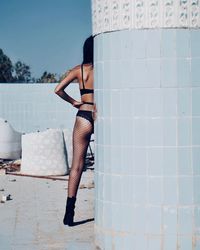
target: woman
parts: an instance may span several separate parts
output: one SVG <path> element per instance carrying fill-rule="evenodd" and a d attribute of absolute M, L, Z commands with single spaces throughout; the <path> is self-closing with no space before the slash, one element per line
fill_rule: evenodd
<path fill-rule="evenodd" d="M 65 214 L 62 222 L 66 225 L 72 226 L 77 192 L 81 177 L 85 158 L 90 140 L 91 135 L 94 131 L 94 124 L 93 113 L 95 105 L 94 104 L 93 76 L 93 37 L 91 36 L 85 40 L 83 51 L 83 60 L 82 64 L 77 66 L 70 70 L 66 77 L 57 85 L 55 89 L 55 93 L 78 109 L 74 126 L 73 133 L 73 150 L 72 165 L 70 170 L 68 186 L 68 195 L 66 203 L 66 209 Z M 81 102 L 75 100 L 63 90 L 75 79 L 77 79 L 79 83 L 80 92 L 81 96 Z"/>

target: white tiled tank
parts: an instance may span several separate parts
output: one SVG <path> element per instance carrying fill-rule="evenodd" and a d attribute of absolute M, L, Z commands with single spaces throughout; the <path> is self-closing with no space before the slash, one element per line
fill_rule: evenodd
<path fill-rule="evenodd" d="M 96 149 L 95 176 L 95 236 L 96 244 L 103 250 L 200 250 L 200 72 L 200 36 L 199 1 L 106 1 L 94 0 L 93 5 L 93 31 L 95 35 L 95 95 L 98 111 L 98 117 L 95 128 Z"/>

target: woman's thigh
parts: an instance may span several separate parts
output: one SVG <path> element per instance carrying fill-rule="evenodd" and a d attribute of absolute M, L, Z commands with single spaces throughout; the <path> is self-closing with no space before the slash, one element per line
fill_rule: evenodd
<path fill-rule="evenodd" d="M 83 160 L 87 151 L 87 148 L 89 144 L 93 128 L 91 122 L 86 119 L 82 117 L 76 117 L 76 119 L 73 131 L 73 158 L 76 160 Z"/>

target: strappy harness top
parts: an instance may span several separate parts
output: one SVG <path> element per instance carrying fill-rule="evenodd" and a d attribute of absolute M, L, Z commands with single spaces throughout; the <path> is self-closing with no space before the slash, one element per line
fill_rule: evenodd
<path fill-rule="evenodd" d="M 81 96 L 85 94 L 95 93 L 94 92 L 94 90 L 93 89 L 89 89 L 85 88 L 84 80 L 83 75 L 83 64 L 81 64 L 81 69 L 82 79 L 83 87 L 84 88 L 80 89 L 80 92 Z M 93 102 L 89 102 L 83 101 L 83 103 L 91 105 L 95 105 L 94 104 Z"/>

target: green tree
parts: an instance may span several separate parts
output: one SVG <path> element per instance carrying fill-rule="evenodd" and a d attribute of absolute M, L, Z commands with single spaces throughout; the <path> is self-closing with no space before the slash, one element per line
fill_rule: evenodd
<path fill-rule="evenodd" d="M 59 77 L 59 81 L 61 81 L 68 75 L 71 70 L 69 70 L 67 71 Z M 77 83 L 78 81 L 79 80 L 75 79 L 71 82 Z"/>
<path fill-rule="evenodd" d="M 52 73 L 48 73 L 46 70 L 41 77 L 42 78 L 37 79 L 37 83 L 55 83 L 59 81 L 56 79 L 56 74 Z"/>
<path fill-rule="evenodd" d="M 32 78 L 31 77 L 30 67 L 24 63 L 20 61 L 17 61 L 14 66 L 15 77 L 14 75 L 15 82 L 19 83 L 30 82 Z"/>
<path fill-rule="evenodd" d="M 13 78 L 12 74 L 13 70 L 13 66 L 11 61 L 9 57 L 5 55 L 2 49 L 0 49 L 0 83 L 4 83 L 13 82 L 14 79 Z"/>

